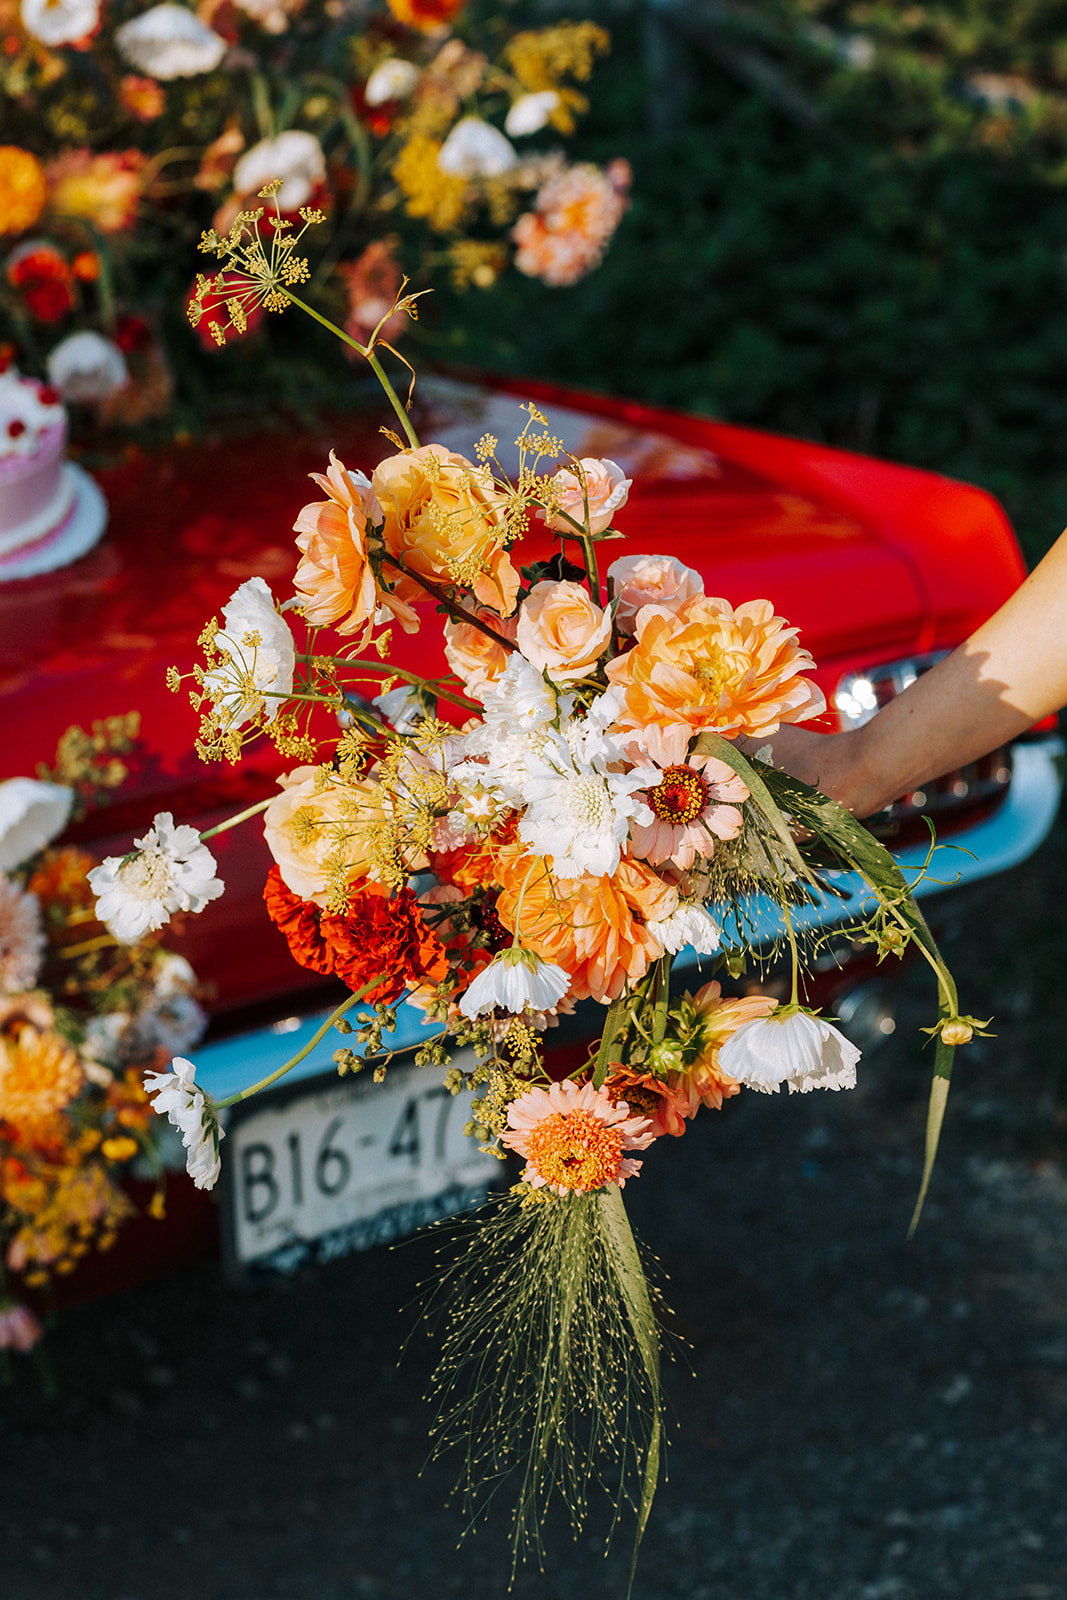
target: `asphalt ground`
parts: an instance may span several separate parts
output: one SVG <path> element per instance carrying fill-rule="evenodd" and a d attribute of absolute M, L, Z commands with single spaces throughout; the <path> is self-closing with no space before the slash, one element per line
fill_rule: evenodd
<path fill-rule="evenodd" d="M 656 1500 L 633 1594 L 645 1600 L 1067 1600 L 1067 1175 L 1062 1102 L 1067 997 L 1062 994 L 1067 832 L 1062 826 L 1036 859 L 954 910 L 943 930 L 967 1009 L 997 1013 L 996 1034 L 961 1059 L 930 1201 L 916 1242 L 904 1241 L 918 1180 L 928 1063 L 914 1033 L 933 1000 L 918 970 L 903 983 L 901 1026 L 852 1093 L 775 1098 L 746 1094 L 655 1149 L 626 1195 L 636 1230 L 663 1265 L 676 1328 L 688 1346 L 666 1372 L 672 1417 L 667 1479 Z M 417 1328 L 418 1284 L 435 1273 L 434 1239 L 425 1237 L 248 1293 L 224 1287 L 214 1261 L 64 1313 L 48 1343 L 58 1393 L 47 1399 L 29 1362 L 0 1397 L 0 1597 L 9 1600 L 403 1600 L 428 1595 L 499 1600 L 508 1592 L 507 1505 L 495 1526 L 461 1539 L 462 1517 L 446 1504 L 453 1472 L 426 1460 L 432 1345 Z M 544 1567 L 520 1570 L 515 1600 L 622 1600 L 629 1563 L 625 1528 L 604 1558 L 608 1511 L 597 1508 L 576 1540 L 564 1519 L 550 1526 Z"/>

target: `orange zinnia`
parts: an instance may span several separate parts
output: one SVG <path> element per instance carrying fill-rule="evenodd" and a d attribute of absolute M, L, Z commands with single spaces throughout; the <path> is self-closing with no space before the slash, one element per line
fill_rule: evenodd
<path fill-rule="evenodd" d="M 496 908 L 503 925 L 519 935 L 523 946 L 547 960 L 555 962 L 572 975 L 571 996 L 575 999 L 592 997 L 604 1003 L 620 996 L 628 982 L 637 981 L 664 950 L 645 924 L 668 916 L 674 908 L 675 894 L 645 863 L 624 858 L 612 876 L 555 879 L 547 859 L 526 855 L 500 862 L 502 888 Z"/>
<path fill-rule="evenodd" d="M 728 736 L 764 737 L 773 734 L 782 722 L 796 722 L 818 714 L 826 707 L 821 691 L 801 673 L 815 666 L 811 656 L 797 644 L 797 630 L 786 625 L 766 600 L 751 601 L 734 610 L 724 599 L 697 595 L 672 616 L 652 606 L 638 613 L 634 648 L 606 665 L 608 680 L 624 689 L 625 701 L 618 725 L 623 728 L 680 727 L 694 734 L 706 729 Z"/>

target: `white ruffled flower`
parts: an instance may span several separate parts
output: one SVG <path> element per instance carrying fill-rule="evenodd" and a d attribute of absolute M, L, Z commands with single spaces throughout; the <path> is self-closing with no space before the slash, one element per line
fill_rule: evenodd
<path fill-rule="evenodd" d="M 59 835 L 67 824 L 74 796 L 70 788 L 20 776 L 0 783 L 0 871 L 10 871 L 25 862 Z"/>
<path fill-rule="evenodd" d="M 514 946 L 500 952 L 475 978 L 459 1002 L 459 1011 L 471 1019 L 500 1009 L 512 1015 L 520 1015 L 527 1009 L 537 1012 L 551 1011 L 567 994 L 571 981 L 567 972 L 557 964 L 545 961 L 530 951 Z"/>
<path fill-rule="evenodd" d="M 418 68 L 409 60 L 394 57 L 381 62 L 371 73 L 365 85 L 364 96 L 367 104 L 373 107 L 389 102 L 406 98 L 414 87 L 419 75 Z"/>
<path fill-rule="evenodd" d="M 186 1166 L 196 1188 L 213 1189 L 222 1170 L 218 1144 L 225 1135 L 219 1124 L 218 1113 L 213 1101 L 195 1083 L 195 1065 L 180 1056 L 172 1062 L 173 1071 L 166 1073 L 146 1073 L 143 1083 L 157 1114 L 165 1115 L 180 1132 L 187 1152 Z"/>
<path fill-rule="evenodd" d="M 220 64 L 227 49 L 225 40 L 199 20 L 191 10 L 167 0 L 121 26 L 115 34 L 115 44 L 121 56 L 139 71 L 162 81 L 195 76 L 214 71 Z"/>
<path fill-rule="evenodd" d="M 124 857 L 110 857 L 86 875 L 97 899 L 97 915 L 120 943 L 134 944 L 147 932 L 163 927 L 177 911 L 197 913 L 223 893 L 224 885 L 215 875 L 216 862 L 195 828 L 185 825 L 175 826 L 171 813 L 158 813 L 149 832 L 135 843 L 136 848 Z"/>
<path fill-rule="evenodd" d="M 242 155 L 234 167 L 232 180 L 235 192 L 240 195 L 257 194 L 264 187 L 278 178 L 283 181 L 275 199 L 281 212 L 294 212 L 307 203 L 316 187 L 326 180 L 325 158 L 320 144 L 314 135 L 304 130 L 290 129 L 271 139 L 262 140 Z"/>
<path fill-rule="evenodd" d="M 482 119 L 474 116 L 466 116 L 456 123 L 445 140 L 437 157 L 438 168 L 446 173 L 467 178 L 491 178 L 500 176 L 517 165 L 518 156 L 508 140 L 500 131 Z"/>
<path fill-rule="evenodd" d="M 670 916 L 649 923 L 649 931 L 667 953 L 676 954 L 690 946 L 700 955 L 711 955 L 720 949 L 722 936 L 721 928 L 702 905 L 683 902 Z"/>
<path fill-rule="evenodd" d="M 99 0 L 22 0 L 20 16 L 26 32 L 50 48 L 72 43 L 85 38 L 96 28 L 99 20 Z"/>
<path fill-rule="evenodd" d="M 647 769 L 637 767 L 627 772 L 611 772 L 604 760 L 578 761 L 564 738 L 557 734 L 548 737 L 539 755 L 529 763 L 529 775 L 522 784 L 522 797 L 526 807 L 519 824 L 519 836 L 539 854 L 553 857 L 553 871 L 560 878 L 606 875 L 616 871 L 632 820 L 644 824 L 652 815 L 638 791 L 647 786 Z"/>
<path fill-rule="evenodd" d="M 788 1007 L 765 1018 L 750 1021 L 737 1029 L 719 1050 L 720 1069 L 747 1086 L 764 1093 L 775 1093 L 784 1082 L 791 1092 L 807 1092 L 816 1088 L 838 1090 L 856 1086 L 856 1063 L 862 1053 L 824 1018 Z"/>
<path fill-rule="evenodd" d="M 291 692 L 296 661 L 294 640 L 287 622 L 278 614 L 271 591 L 263 579 L 256 576 L 239 586 L 222 610 L 226 627 L 215 635 L 214 646 L 223 656 L 223 662 L 205 675 L 204 690 L 212 700 L 224 730 L 236 729 L 264 710 L 266 723 L 275 720 L 284 698 Z"/>
<path fill-rule="evenodd" d="M 39 904 L 35 895 L 22 888 L 20 884 L 0 873 L 0 994 L 15 995 L 33 989 L 37 981 L 45 943 Z"/>
<path fill-rule="evenodd" d="M 374 697 L 372 703 L 400 735 L 411 735 L 425 718 L 425 712 L 411 685 L 403 684 L 381 695 Z"/>
<path fill-rule="evenodd" d="M 557 91 L 549 89 L 525 94 L 514 101 L 505 120 L 505 131 L 511 138 L 531 135 L 545 127 L 560 104 L 560 96 Z"/>
<path fill-rule="evenodd" d="M 47 361 L 49 379 L 52 385 L 62 393 L 64 400 L 71 402 L 96 402 L 107 398 L 119 390 L 128 380 L 128 371 L 124 357 L 117 344 L 92 330 L 83 330 L 65 337 L 51 352 Z"/>

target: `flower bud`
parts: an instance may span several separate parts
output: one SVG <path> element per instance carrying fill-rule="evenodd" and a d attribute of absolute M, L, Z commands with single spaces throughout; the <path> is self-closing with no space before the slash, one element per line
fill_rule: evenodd
<path fill-rule="evenodd" d="M 970 1042 L 973 1037 L 973 1027 L 967 1022 L 959 1018 L 955 1018 L 948 1021 L 941 1027 L 940 1034 L 942 1041 L 947 1045 L 954 1047 L 960 1046 Z"/>

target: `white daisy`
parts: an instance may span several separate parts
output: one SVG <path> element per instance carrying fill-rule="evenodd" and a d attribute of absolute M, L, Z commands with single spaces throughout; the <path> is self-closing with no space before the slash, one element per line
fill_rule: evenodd
<path fill-rule="evenodd" d="M 522 784 L 522 798 L 527 807 L 519 823 L 519 836 L 539 854 L 553 857 L 553 872 L 560 878 L 608 875 L 616 870 L 632 822 L 643 823 L 652 816 L 638 792 L 647 784 L 647 772 L 641 767 L 622 772 L 611 771 L 603 760 L 577 761 L 567 741 L 557 733 L 549 736 L 538 756 L 529 762 L 529 775 Z"/>
<path fill-rule="evenodd" d="M 223 893 L 224 885 L 215 875 L 216 862 L 193 826 L 175 826 L 171 813 L 158 813 L 149 832 L 135 843 L 136 848 L 124 857 L 110 857 L 86 875 L 97 899 L 97 915 L 120 943 L 134 944 L 147 932 L 163 927 L 176 911 L 198 912 Z"/>

